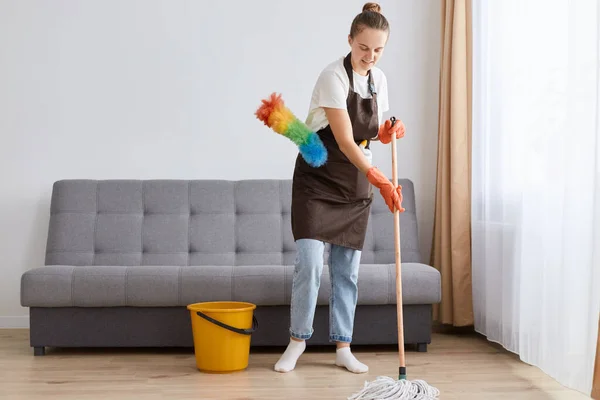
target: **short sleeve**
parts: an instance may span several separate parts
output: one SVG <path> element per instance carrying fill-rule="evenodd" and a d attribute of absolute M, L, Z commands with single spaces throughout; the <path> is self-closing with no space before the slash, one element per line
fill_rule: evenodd
<path fill-rule="evenodd" d="M 382 74 L 381 81 L 381 86 L 378 91 L 378 105 L 381 109 L 381 112 L 387 112 L 389 109 L 388 88 L 386 75 Z"/>
<path fill-rule="evenodd" d="M 327 70 L 322 72 L 317 81 L 315 88 L 315 98 L 317 107 L 338 108 L 343 109 L 347 108 L 346 100 L 348 95 L 348 87 L 337 72 L 333 70 Z"/>

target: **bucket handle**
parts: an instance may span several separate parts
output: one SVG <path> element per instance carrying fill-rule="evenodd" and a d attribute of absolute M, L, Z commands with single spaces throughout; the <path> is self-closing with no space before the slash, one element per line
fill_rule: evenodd
<path fill-rule="evenodd" d="M 201 317 L 214 324 L 231 331 L 239 334 L 250 335 L 255 332 L 258 327 L 258 321 L 253 314 L 253 323 L 251 329 L 241 329 L 230 326 L 212 318 L 205 314 L 197 310 L 197 315 Z"/>

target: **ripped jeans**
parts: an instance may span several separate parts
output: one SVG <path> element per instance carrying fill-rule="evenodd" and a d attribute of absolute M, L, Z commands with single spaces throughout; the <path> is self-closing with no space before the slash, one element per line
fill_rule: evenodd
<path fill-rule="evenodd" d="M 358 272 L 361 255 L 361 251 L 332 244 L 328 263 L 331 283 L 331 295 L 329 301 L 329 341 L 334 342 L 351 342 L 353 330 L 356 305 L 358 294 L 357 288 Z M 296 241 L 297 253 L 293 278 L 291 301 L 291 319 L 290 336 L 299 339 L 309 339 L 313 333 L 313 322 L 323 266 L 323 255 L 325 243 L 319 240 L 307 239 L 300 239 Z"/>

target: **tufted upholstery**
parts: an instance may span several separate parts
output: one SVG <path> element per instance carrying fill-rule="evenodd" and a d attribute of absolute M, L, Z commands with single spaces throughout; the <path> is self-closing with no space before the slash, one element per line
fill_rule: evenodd
<path fill-rule="evenodd" d="M 76 306 L 174 306 L 215 299 L 252 301 L 260 305 L 289 304 L 295 249 L 290 223 L 291 180 L 246 180 L 240 181 L 194 180 L 65 180 L 56 182 L 53 187 L 45 266 L 28 271 L 23 275 L 21 297 L 23 306 L 55 307 Z M 394 301 L 394 244 L 392 216 L 376 191 L 363 254 L 360 279 L 359 304 L 386 304 Z M 439 272 L 420 262 L 414 190 L 411 180 L 399 180 L 403 187 L 405 212 L 401 216 L 402 260 L 406 265 L 405 291 L 406 305 L 439 302 Z M 322 284 L 319 303 L 327 304 L 329 284 Z M 323 279 L 328 280 L 328 269 L 324 268 Z"/>
<path fill-rule="evenodd" d="M 54 185 L 46 260 L 47 264 L 99 265 L 293 265 L 295 248 L 290 225 L 291 181 L 268 180 L 246 181 L 82 181 L 59 181 Z M 376 195 L 362 258 L 364 263 L 394 263 L 393 228 L 391 215 L 380 197 Z M 401 215 L 403 261 L 420 262 L 416 228 L 416 217 L 412 183 L 401 180 L 405 200 L 403 204 L 407 211 Z"/>

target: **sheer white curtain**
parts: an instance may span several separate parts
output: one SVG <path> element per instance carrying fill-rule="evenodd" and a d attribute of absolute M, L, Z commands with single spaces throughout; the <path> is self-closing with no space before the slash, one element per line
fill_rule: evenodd
<path fill-rule="evenodd" d="M 525 362 L 536 366 L 566 386 L 589 394 L 591 390 L 600 303 L 600 235 L 599 42 L 600 11 L 597 0 L 473 0 L 473 80 L 472 205 L 473 289 L 476 330 L 515 353 Z"/>

